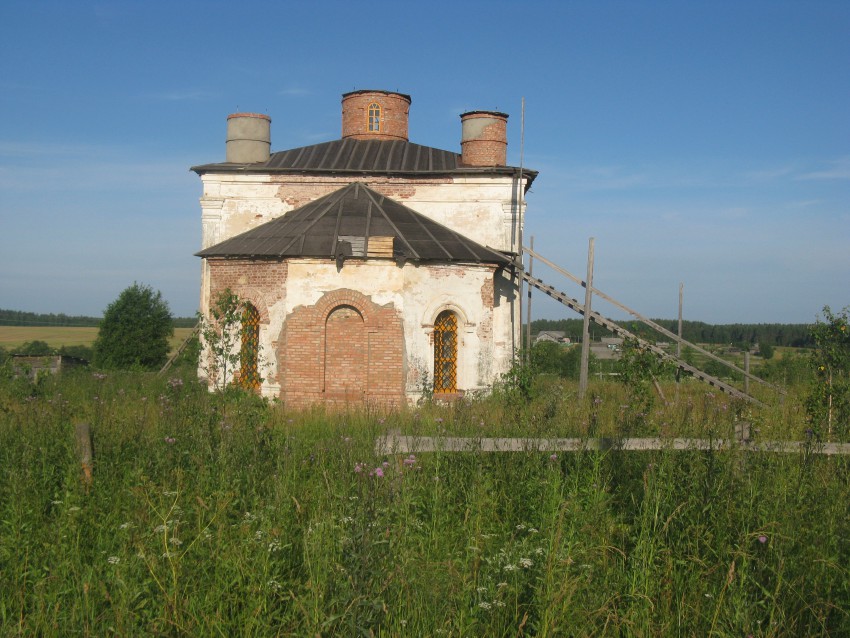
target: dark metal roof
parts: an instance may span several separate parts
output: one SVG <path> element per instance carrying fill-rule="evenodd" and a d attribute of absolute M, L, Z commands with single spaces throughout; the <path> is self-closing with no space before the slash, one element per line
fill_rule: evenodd
<path fill-rule="evenodd" d="M 273 153 L 267 162 L 244 164 L 223 162 L 195 166 L 190 169 L 200 174 L 207 172 L 313 173 L 358 174 L 442 175 L 449 174 L 518 174 L 519 168 L 510 166 L 476 167 L 462 166 L 461 154 L 400 140 L 364 140 L 348 138 Z M 523 173 L 531 183 L 537 175 L 536 171 L 523 169 Z"/>
<path fill-rule="evenodd" d="M 391 253 L 380 255 L 403 260 L 480 262 L 504 265 L 511 263 L 507 255 L 481 245 L 360 183 L 355 182 L 262 225 L 196 253 L 199 257 L 252 258 L 277 258 L 298 257 L 337 258 L 374 256 L 376 248 L 391 238 Z"/>

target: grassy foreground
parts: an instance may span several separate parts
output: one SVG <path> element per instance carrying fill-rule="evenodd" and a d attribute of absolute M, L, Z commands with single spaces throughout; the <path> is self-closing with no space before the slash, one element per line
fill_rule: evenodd
<path fill-rule="evenodd" d="M 248 396 L 214 397 L 190 378 L 84 372 L 31 385 L 22 380 L 0 379 L 0 633 L 4 636 L 172 636 L 850 636 L 850 475 L 846 458 L 711 452 L 629 452 L 374 455 L 374 439 L 394 428 L 409 434 L 572 436 L 615 431 L 625 407 L 616 386 L 596 386 L 586 402 L 577 402 L 570 387 L 551 387 L 531 407 L 494 399 L 387 414 L 366 410 L 343 414 L 291 413 Z M 742 415 L 766 431 L 799 436 L 804 428 L 799 406 L 790 398 L 782 408 L 753 411 L 693 385 L 650 418 L 659 433 L 726 437 Z M 91 423 L 95 452 L 92 486 L 83 485 L 72 432 L 78 421 Z"/>

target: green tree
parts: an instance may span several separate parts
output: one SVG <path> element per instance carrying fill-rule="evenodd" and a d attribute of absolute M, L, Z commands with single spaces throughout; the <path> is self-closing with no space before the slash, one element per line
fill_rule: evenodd
<path fill-rule="evenodd" d="M 759 354 L 764 360 L 768 360 L 772 358 L 774 354 L 774 348 L 770 344 L 759 342 Z"/>
<path fill-rule="evenodd" d="M 104 368 L 129 368 L 133 366 L 154 369 L 165 364 L 169 350 L 169 340 L 174 331 L 172 317 L 167 303 L 159 292 L 145 285 L 135 283 L 126 289 L 106 308 L 94 346 L 94 365 Z"/>
<path fill-rule="evenodd" d="M 812 364 L 815 370 L 815 380 L 806 404 L 809 417 L 815 430 L 821 432 L 825 429 L 828 437 L 832 438 L 833 434 L 846 434 L 850 418 L 850 327 L 849 307 L 834 315 L 826 305 L 823 310 L 823 320 L 818 320 L 812 330 L 815 346 L 812 356 Z"/>
<path fill-rule="evenodd" d="M 255 333 L 251 338 L 250 321 L 246 321 L 251 305 L 227 288 L 219 293 L 210 305 L 208 316 L 200 316 L 202 344 L 201 366 L 206 373 L 209 384 L 219 391 L 223 391 L 232 384 L 245 389 L 257 389 L 262 382 L 258 369 L 261 365 L 262 359 Z"/>

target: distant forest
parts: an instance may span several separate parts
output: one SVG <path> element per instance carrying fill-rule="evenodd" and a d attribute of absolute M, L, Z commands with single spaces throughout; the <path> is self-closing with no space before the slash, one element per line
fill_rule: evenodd
<path fill-rule="evenodd" d="M 55 314 L 43 314 L 21 311 L 0 309 L 0 326 L 29 326 L 36 327 L 41 326 L 98 327 L 102 319 L 98 317 L 78 316 L 67 315 L 63 313 Z M 189 317 L 187 318 L 173 318 L 174 327 L 194 327 L 197 322 L 197 318 Z"/>
<path fill-rule="evenodd" d="M 812 324 L 709 324 L 704 322 L 683 320 L 682 329 L 683 339 L 692 343 L 724 344 L 740 346 L 752 345 L 757 343 L 775 346 L 798 347 L 813 347 L 814 343 L 811 334 Z M 574 341 L 580 341 L 583 328 L 583 318 L 556 320 L 532 320 L 531 327 L 533 335 L 543 331 L 562 331 Z M 617 323 L 643 339 L 655 341 L 669 341 L 668 337 L 661 335 L 644 324 L 636 321 L 617 321 Z M 653 322 L 675 334 L 678 334 L 678 321 L 667 319 L 652 319 Z M 609 331 L 591 321 L 590 333 L 592 340 L 612 335 Z"/>
<path fill-rule="evenodd" d="M 693 343 L 726 344 L 742 345 L 759 343 L 773 346 L 812 347 L 811 324 L 712 324 L 696 321 L 683 321 L 683 338 Z M 63 314 L 41 314 L 21 311 L 0 309 L 0 326 L 99 326 L 101 317 L 74 316 Z M 580 340 L 583 324 L 582 318 L 551 320 L 541 319 L 532 321 L 532 334 L 547 330 L 562 331 L 574 341 Z M 639 322 L 620 322 L 619 324 L 641 337 L 655 341 L 664 341 L 668 339 Z M 174 318 L 174 327 L 194 327 L 198 320 L 194 317 Z M 677 321 L 668 319 L 652 319 L 657 324 L 677 334 Z M 609 331 L 591 322 L 590 332 L 593 339 L 611 335 Z"/>

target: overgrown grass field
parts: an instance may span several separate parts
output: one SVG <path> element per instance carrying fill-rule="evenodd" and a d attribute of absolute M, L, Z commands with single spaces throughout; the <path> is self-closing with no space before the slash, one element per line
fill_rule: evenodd
<path fill-rule="evenodd" d="M 211 395 L 188 375 L 168 379 L 144 374 L 83 372 L 33 384 L 23 380 L 0 379 L 0 631 L 4 636 L 730 636 L 850 636 L 850 484 L 847 458 L 811 454 L 758 454 L 735 451 L 436 453 L 375 454 L 375 439 L 395 429 L 405 434 L 483 436 L 594 436 L 617 433 L 632 414 L 621 386 L 596 384 L 582 402 L 571 383 L 541 379 L 530 404 L 502 395 L 443 407 L 429 403 L 406 411 L 292 412 L 244 394 Z M 798 396 L 762 409 L 739 404 L 698 384 L 663 385 L 670 405 L 657 404 L 639 422 L 643 433 L 728 438 L 738 420 L 751 421 L 759 439 L 805 438 L 806 422 Z M 94 446 L 93 482 L 88 487 L 82 480 L 73 427 L 78 421 L 91 424 Z"/>

